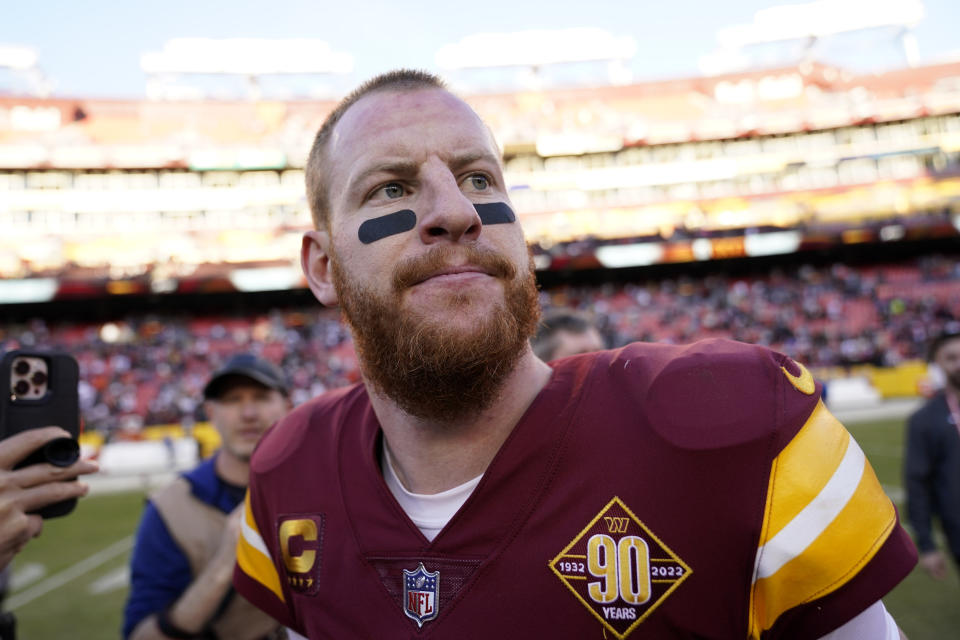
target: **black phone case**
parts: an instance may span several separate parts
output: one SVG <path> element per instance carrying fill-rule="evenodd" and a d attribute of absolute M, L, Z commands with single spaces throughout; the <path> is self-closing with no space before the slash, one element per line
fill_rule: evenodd
<path fill-rule="evenodd" d="M 78 390 L 79 370 L 76 360 L 67 353 L 27 350 L 13 350 L 5 353 L 0 364 L 0 439 L 6 438 L 26 430 L 48 426 L 58 426 L 69 432 L 75 440 L 80 436 L 80 423 Z M 44 397 L 26 400 L 13 398 L 10 389 L 10 374 L 13 360 L 21 356 L 43 358 L 48 364 L 48 391 Z M 35 512 L 45 518 L 59 517 L 70 513 L 78 501 L 74 498 L 49 505 Z"/>

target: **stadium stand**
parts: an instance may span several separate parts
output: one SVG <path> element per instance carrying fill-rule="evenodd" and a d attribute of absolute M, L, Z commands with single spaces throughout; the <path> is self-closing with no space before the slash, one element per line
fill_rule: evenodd
<path fill-rule="evenodd" d="M 848 244 L 960 236 L 960 64 L 956 62 L 861 76 L 818 63 L 713 76 L 631 84 L 467 96 L 502 141 L 511 194 L 542 270 L 597 268 L 788 253 Z M 303 166 L 314 131 L 335 103 L 328 101 L 140 101 L 0 96 L 0 228 L 0 301 L 177 292 L 242 291 L 296 287 L 303 284 L 291 258 L 310 219 L 303 194 Z"/>
<path fill-rule="evenodd" d="M 794 66 L 640 83 L 467 95 L 503 144 L 507 183 L 534 253 L 545 304 L 592 308 L 611 347 L 636 339 L 681 342 L 710 335 L 770 345 L 810 365 L 825 379 L 863 365 L 886 368 L 918 362 L 928 336 L 960 313 L 960 255 L 960 61 L 859 76 L 826 63 L 804 62 Z M 0 102 L 0 349 L 41 344 L 75 352 L 81 364 L 83 409 L 88 430 L 112 438 L 139 433 L 145 425 L 192 424 L 203 419 L 199 402 L 201 381 L 235 348 L 253 349 L 284 366 L 293 378 L 297 401 L 359 377 L 348 336 L 336 313 L 306 303 L 297 257 L 301 233 L 311 225 L 304 196 L 303 167 L 314 132 L 335 102 L 319 100 L 117 100 L 6 95 Z M 882 383 L 891 394 L 915 387 L 915 377 Z M 252 296 L 278 290 L 291 294 L 265 303 Z M 223 294 L 236 296 L 219 311 L 208 301 Z"/>
<path fill-rule="evenodd" d="M 849 371 L 911 365 L 915 378 L 909 393 L 918 394 L 916 384 L 928 339 L 960 314 L 960 255 L 932 255 L 901 263 L 853 267 L 839 263 L 822 266 L 780 266 L 769 272 L 742 276 L 716 272 L 701 278 L 687 275 L 622 284 L 565 285 L 542 290 L 543 307 L 571 307 L 592 311 L 608 344 L 615 347 L 637 340 L 681 343 L 707 337 L 723 337 L 767 345 L 809 364 L 823 378 L 835 377 Z M 325 390 L 359 380 L 359 372 L 349 335 L 335 310 L 302 306 L 261 311 L 253 307 L 239 315 L 199 315 L 187 309 L 159 314 L 134 314 L 100 323 L 35 319 L 26 323 L 0 325 L 0 351 L 21 346 L 43 345 L 67 350 L 77 357 L 81 367 L 81 399 L 87 428 L 115 438 L 137 437 L 143 426 L 166 424 L 192 425 L 204 419 L 199 401 L 204 380 L 237 350 L 253 350 L 283 366 L 293 382 L 293 400 L 298 403 Z M 904 391 L 886 384 L 896 394 Z"/>

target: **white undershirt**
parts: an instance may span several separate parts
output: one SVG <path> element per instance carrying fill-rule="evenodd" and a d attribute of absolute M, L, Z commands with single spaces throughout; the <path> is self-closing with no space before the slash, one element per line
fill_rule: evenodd
<path fill-rule="evenodd" d="M 391 492 L 408 517 L 431 542 L 468 499 L 482 478 L 482 474 L 458 486 L 436 494 L 418 494 L 408 491 L 399 480 L 385 447 L 382 462 L 384 479 Z"/>
<path fill-rule="evenodd" d="M 408 491 L 399 480 L 389 455 L 384 447 L 382 462 L 384 479 L 392 494 L 406 514 L 428 540 L 432 541 L 436 536 L 463 505 L 475 489 L 482 477 L 481 475 L 449 490 L 435 494 L 418 494 Z M 841 627 L 824 636 L 819 640 L 862 640 L 866 638 L 878 640 L 899 640 L 898 627 L 880 600 Z"/>

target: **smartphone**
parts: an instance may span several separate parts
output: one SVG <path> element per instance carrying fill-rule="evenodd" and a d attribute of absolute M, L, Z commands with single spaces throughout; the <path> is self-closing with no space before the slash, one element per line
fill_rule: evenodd
<path fill-rule="evenodd" d="M 69 433 L 71 437 L 54 439 L 17 464 L 17 468 L 40 462 L 46 462 L 63 467 L 69 466 L 79 458 L 80 419 L 78 389 L 79 368 L 75 359 L 68 354 L 59 352 L 24 350 L 14 350 L 5 353 L 0 361 L 0 440 L 29 429 L 58 425 Z M 62 516 L 71 512 L 77 503 L 75 498 L 49 505 L 35 512 L 45 518 Z"/>

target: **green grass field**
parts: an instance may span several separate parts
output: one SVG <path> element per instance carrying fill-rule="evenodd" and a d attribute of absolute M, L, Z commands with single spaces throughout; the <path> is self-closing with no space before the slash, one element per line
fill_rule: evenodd
<path fill-rule="evenodd" d="M 37 573 L 41 566 L 44 574 L 7 597 L 18 619 L 18 640 L 102 640 L 118 638 L 126 589 L 123 573 L 129 559 L 130 543 L 144 500 L 143 492 L 119 494 L 94 496 L 81 501 L 75 512 L 68 517 L 48 521 L 40 538 L 31 542 L 15 563 L 16 571 Z M 884 600 L 887 606 L 911 640 L 941 640 L 960 636 L 960 582 L 955 574 L 941 584 L 916 570 Z M 901 453 L 903 438 L 903 424 L 901 419 L 849 425 L 852 431 L 871 461 L 882 483 L 899 499 Z"/>
<path fill-rule="evenodd" d="M 32 541 L 15 561 L 15 574 L 21 572 L 35 573 L 35 566 L 43 567 L 43 576 L 8 595 L 7 604 L 18 619 L 17 640 L 94 640 L 119 638 L 126 585 L 121 573 L 129 562 L 131 542 L 144 502 L 144 495 L 141 491 L 89 497 L 81 500 L 74 512 L 66 517 L 48 520 L 40 537 Z M 111 588 L 110 578 L 118 585 Z"/>

